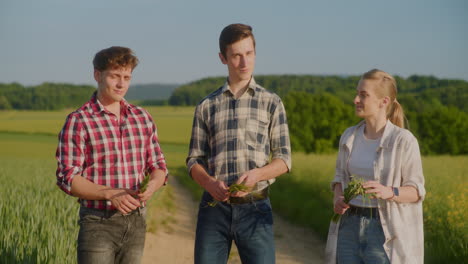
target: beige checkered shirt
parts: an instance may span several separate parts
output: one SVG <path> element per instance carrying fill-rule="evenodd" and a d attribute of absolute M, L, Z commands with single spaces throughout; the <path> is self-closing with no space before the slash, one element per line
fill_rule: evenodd
<path fill-rule="evenodd" d="M 186 161 L 189 172 L 194 164 L 201 164 L 207 170 L 208 174 L 231 185 L 246 171 L 256 168 L 260 168 L 268 164 L 271 159 L 282 159 L 290 171 L 291 167 L 291 152 L 289 134 L 285 110 L 281 99 L 275 94 L 266 90 L 255 82 L 252 77 L 246 92 L 240 98 L 235 99 L 227 82 L 220 88 L 208 96 L 199 103 L 195 111 L 189 153 Z M 259 182 L 254 190 L 261 190 L 273 183 L 274 179 Z"/>

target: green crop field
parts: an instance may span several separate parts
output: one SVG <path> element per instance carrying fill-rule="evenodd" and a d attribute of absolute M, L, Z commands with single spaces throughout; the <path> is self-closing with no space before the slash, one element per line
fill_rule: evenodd
<path fill-rule="evenodd" d="M 468 190 L 468 156 L 431 156 L 423 158 L 423 166 L 426 182 L 425 186 L 427 193 L 424 203 L 425 252 L 427 263 L 461 263 L 468 258 L 468 232 L 465 220 L 468 216 L 466 194 Z M 328 226 L 332 215 L 332 193 L 329 184 L 334 174 L 336 155 L 308 155 L 297 153 L 293 155 L 293 170 L 291 174 L 281 176 L 272 188 L 272 202 L 276 211 L 284 215 L 292 221 L 313 228 L 325 241 L 328 230 Z"/>
<path fill-rule="evenodd" d="M 41 135 L 18 135 L 1 133 L 0 138 L 0 194 L 1 198 L 0 209 L 0 263 L 73 263 L 76 257 L 76 248 L 78 204 L 75 200 L 67 196 L 55 186 L 54 174 L 56 165 L 54 155 L 56 141 L 53 137 Z"/>
<path fill-rule="evenodd" d="M 38 134 L 57 135 L 64 123 L 67 116 L 72 110 L 64 111 L 0 111 L 0 131 L 21 132 L 25 133 Z M 190 137 L 192 118 L 194 107 L 178 107 L 162 106 L 160 107 L 145 107 L 154 119 L 158 129 L 158 134 L 162 142 L 167 143 L 174 143 L 187 144 Z"/>
<path fill-rule="evenodd" d="M 0 201 L 0 247 L 0 263 L 74 263 L 76 258 L 76 240 L 78 233 L 78 213 L 79 205 L 76 198 L 71 197 L 62 192 L 55 184 L 55 171 L 56 167 L 55 152 L 57 141 L 56 136 L 0 132 Z M 151 213 L 161 208 L 165 211 L 172 211 L 174 207 L 171 187 L 169 186 L 156 193 L 149 203 L 148 224 L 148 231 L 153 232 L 171 219 L 171 215 Z M 169 155 L 169 161 L 172 157 L 176 162 L 178 157 L 186 156 L 185 146 L 167 144 L 162 147 L 175 154 Z"/>
<path fill-rule="evenodd" d="M 69 111 L 48 112 L 0 111 L 0 201 L 0 263 L 30 262 L 47 263 L 74 263 L 76 256 L 76 248 L 78 204 L 75 198 L 66 195 L 55 186 L 55 174 L 56 162 L 54 158 L 57 141 L 57 135 Z M 459 263 L 468 258 L 468 230 L 464 220 L 468 218 L 466 196 L 468 189 L 468 156 L 431 156 L 422 158 L 426 182 L 427 195 L 424 203 L 426 258 L 427 263 Z M 336 155 L 321 155 L 293 153 L 293 172 L 280 177 L 272 188 L 271 194 L 274 210 L 284 216 L 292 222 L 312 228 L 324 239 L 328 230 L 329 220 L 332 214 L 332 194 L 329 188 L 329 183 L 333 176 Z M 196 192 L 200 190 L 187 175 L 184 165 L 184 161 L 187 154 L 193 111 L 193 107 L 147 107 L 157 124 L 161 144 L 171 172 L 182 180 Z M 161 197 L 166 203 L 170 194 Z"/>
<path fill-rule="evenodd" d="M 67 195 L 57 188 L 55 182 L 55 171 L 56 167 L 55 154 L 57 143 L 57 136 L 68 113 L 64 111 L 56 112 L 0 111 L 0 201 L 0 259 L 0 263 L 76 263 L 76 240 L 78 233 L 78 213 L 79 205 L 74 198 Z M 191 122 L 192 108 L 151 107 L 147 108 L 156 120 L 157 125 L 166 128 L 171 127 L 172 131 L 162 129 L 158 131 L 161 138 L 167 133 L 169 140 L 161 144 L 171 171 L 171 164 L 183 165 L 188 148 L 185 142 L 189 137 Z M 151 201 L 149 205 L 151 210 L 148 216 L 148 230 L 154 232 L 160 225 L 164 225 L 171 217 L 167 215 L 152 215 L 151 212 L 163 206 L 168 212 L 174 206 L 169 198 L 172 194 L 169 186 L 156 195 L 156 202 Z M 169 126 L 170 122 L 174 122 L 175 126 Z M 170 142 L 181 142 L 175 144 Z"/>

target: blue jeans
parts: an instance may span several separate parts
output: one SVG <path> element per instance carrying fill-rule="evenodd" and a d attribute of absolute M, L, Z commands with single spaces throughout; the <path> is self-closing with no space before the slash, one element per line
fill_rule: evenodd
<path fill-rule="evenodd" d="M 195 248 L 195 264 L 215 264 L 227 263 L 229 253 L 231 249 L 232 241 L 234 240 L 238 249 L 242 264 L 265 263 L 275 263 L 275 252 L 273 232 L 273 220 L 271 204 L 268 198 L 263 200 L 242 204 L 231 204 L 219 202 L 213 207 L 206 204 L 214 199 L 205 191 L 200 204 L 196 233 Z"/>
<path fill-rule="evenodd" d="M 349 215 L 348 212 L 342 216 L 338 234 L 337 255 L 337 263 L 356 264 L 372 263 L 373 264 L 390 264 L 390 262 L 383 247 L 385 240 L 385 238 L 379 217 L 377 216 L 369 217 L 371 216 Z"/>
<path fill-rule="evenodd" d="M 139 263 L 143 253 L 146 232 L 145 209 L 139 211 L 135 211 L 131 214 L 125 216 L 119 213 L 111 213 L 107 211 L 80 207 L 80 221 L 79 219 L 80 228 L 78 238 L 78 246 L 77 250 L 78 258 L 78 263 L 97 263 L 101 264 L 112 263 Z"/>

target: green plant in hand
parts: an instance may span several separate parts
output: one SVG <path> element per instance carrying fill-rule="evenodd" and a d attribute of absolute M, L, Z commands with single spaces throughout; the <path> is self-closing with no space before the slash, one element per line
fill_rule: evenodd
<path fill-rule="evenodd" d="M 235 192 L 244 191 L 248 191 L 249 189 L 246 185 L 242 184 L 233 184 L 231 185 L 230 185 L 228 190 L 229 194 L 231 194 Z M 208 205 L 212 207 L 216 206 L 218 202 L 217 200 L 212 200 L 214 201 L 208 202 Z"/>
<path fill-rule="evenodd" d="M 348 185 L 344 190 L 344 202 L 347 204 L 353 199 L 357 196 L 360 195 L 364 198 L 369 198 L 370 196 L 369 194 L 365 193 L 366 189 L 362 186 L 364 182 L 364 180 L 360 178 L 352 177 L 352 179 L 348 184 Z M 334 213 L 333 218 L 332 216 L 332 221 L 336 223 L 341 218 L 341 214 Z"/>
<path fill-rule="evenodd" d="M 147 189 L 150 178 L 150 174 L 146 173 L 144 178 L 142 182 L 140 183 L 140 187 L 139 191 L 140 193 L 144 193 L 146 190 Z"/>

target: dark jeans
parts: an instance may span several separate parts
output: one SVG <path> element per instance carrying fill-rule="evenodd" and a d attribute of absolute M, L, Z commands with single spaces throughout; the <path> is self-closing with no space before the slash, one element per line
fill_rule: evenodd
<path fill-rule="evenodd" d="M 112 263 L 139 263 L 143 253 L 146 229 L 146 224 L 145 220 L 146 214 L 145 208 L 125 216 L 119 213 L 81 207 L 80 210 L 80 221 L 79 219 L 80 228 L 78 238 L 78 246 L 77 250 L 78 256 L 78 263 L 97 263 L 101 264 Z"/>
<path fill-rule="evenodd" d="M 234 240 L 238 249 L 241 260 L 243 264 L 275 263 L 275 252 L 273 232 L 273 220 L 271 204 L 268 198 L 263 200 L 242 204 L 230 204 L 218 202 L 214 208 L 206 204 L 214 199 L 206 191 L 203 195 L 199 210 L 196 234 L 195 249 L 195 264 L 218 264 L 227 263 L 229 253 L 231 249 L 232 241 Z"/>

